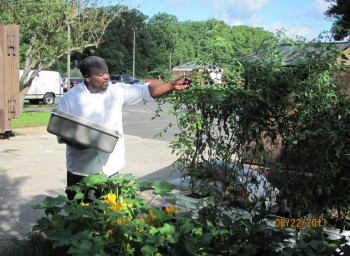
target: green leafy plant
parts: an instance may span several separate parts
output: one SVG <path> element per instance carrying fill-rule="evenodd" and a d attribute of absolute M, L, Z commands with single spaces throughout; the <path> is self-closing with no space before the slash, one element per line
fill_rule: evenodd
<path fill-rule="evenodd" d="M 301 239 L 296 241 L 295 248 L 288 248 L 284 251 L 282 255 L 288 256 L 307 255 L 318 255 L 322 256 L 335 255 L 347 255 L 350 251 L 350 246 L 346 243 L 345 238 L 336 240 L 327 239 L 327 235 L 323 232 L 322 228 L 316 228 L 307 231 L 303 235 Z"/>
<path fill-rule="evenodd" d="M 189 255 L 205 256 L 212 255 L 280 255 L 284 252 L 291 253 L 286 255 L 297 255 L 298 250 L 306 250 L 307 246 L 316 247 L 315 240 L 327 246 L 327 240 L 321 231 L 311 237 L 306 237 L 300 248 L 296 246 L 290 249 L 290 243 L 287 239 L 294 236 L 290 231 L 271 227 L 267 221 L 268 212 L 262 210 L 259 214 L 252 208 L 251 218 L 232 218 L 219 206 L 220 202 L 213 200 L 199 211 L 199 216 L 195 218 L 191 212 L 179 212 L 171 205 L 159 208 L 145 201 L 141 196 L 143 191 L 150 190 L 156 195 L 170 197 L 173 186 L 165 181 L 145 182 L 137 182 L 133 176 L 128 174 L 116 176 L 109 178 L 102 174 L 85 177 L 80 184 L 68 188 L 78 192 L 73 200 L 68 200 L 65 196 L 61 195 L 54 198 L 48 197 L 34 207 L 45 210 L 46 217 L 42 217 L 34 228 L 36 236 L 43 242 L 34 246 L 45 246 L 45 251 L 49 251 L 48 246 L 53 245 L 52 251 L 61 255 L 134 255 L 160 256 Z M 94 198 L 88 190 L 98 188 L 103 189 L 103 195 L 99 198 Z M 338 249 L 331 245 L 329 251 Z"/>
<path fill-rule="evenodd" d="M 177 125 L 180 129 L 180 133 L 176 134 L 176 138 L 171 144 L 172 149 L 179 157 L 176 165 L 184 170 L 184 175 L 188 174 L 194 178 L 196 174 L 200 175 L 205 169 L 209 168 L 210 160 L 218 159 L 215 157 L 220 154 L 230 156 L 235 149 L 236 142 L 232 141 L 233 145 L 225 148 L 225 144 L 221 144 L 222 141 L 216 140 L 211 132 L 217 127 L 221 130 L 220 122 L 227 123 L 227 116 L 219 114 L 223 114 L 221 104 L 225 96 L 225 88 L 220 86 L 213 87 L 208 71 L 191 73 L 192 81 L 192 89 L 176 94 L 169 95 L 164 101 L 159 101 L 161 110 L 162 103 L 167 102 L 172 102 L 172 108 L 169 112 L 177 117 Z M 164 130 L 168 129 L 174 124 L 170 124 Z M 208 156 L 203 156 L 208 152 Z M 214 121 L 217 116 L 219 118 Z M 207 151 L 208 147 L 211 151 Z M 222 128 L 227 130 L 227 127 Z"/>
<path fill-rule="evenodd" d="M 349 72 L 349 68 L 343 64 L 347 58 L 334 44 L 315 43 L 290 45 L 294 55 L 288 66 L 282 57 L 273 58 L 270 56 L 282 56 L 277 47 L 270 50 L 258 61 L 245 63 L 245 75 L 247 83 L 247 88 L 253 89 L 266 103 L 263 110 L 255 113 L 262 119 L 253 126 L 260 125 L 260 130 L 253 138 L 256 145 L 266 152 L 266 145 L 263 140 L 268 136 L 272 142 L 272 149 L 277 138 L 282 139 L 279 148 L 280 156 L 273 161 L 267 157 L 263 157 L 260 162 L 270 167 L 270 180 L 283 191 L 283 198 L 287 198 L 292 206 L 292 214 L 296 216 L 302 216 L 307 213 L 328 216 L 331 209 L 335 209 L 339 217 L 344 219 L 349 210 L 350 198 L 347 192 L 349 188 L 349 179 L 345 162 L 348 162 L 349 146 L 349 97 L 341 93 L 340 86 L 345 81 L 339 81 L 335 76 L 340 72 Z M 258 138 L 263 134 L 265 138 Z"/>
<path fill-rule="evenodd" d="M 130 175 L 118 175 L 108 179 L 105 175 L 99 174 L 84 178 L 80 185 L 67 187 L 77 192 L 75 198 L 71 201 L 64 196 L 59 196 L 55 198 L 47 198 L 34 208 L 44 209 L 47 216 L 38 221 L 35 229 L 45 233 L 46 237 L 53 242 L 53 247 L 66 247 L 69 254 L 78 255 L 150 255 L 171 246 L 175 241 L 173 236 L 174 228 L 170 223 L 175 209 L 171 206 L 163 210 L 148 204 L 140 195 L 140 191 L 151 189 L 155 195 L 166 196 L 173 187 L 167 182 L 141 183 L 136 183 L 134 177 Z M 86 191 L 92 188 L 98 188 L 104 190 L 104 195 L 100 198 L 89 197 Z"/>
<path fill-rule="evenodd" d="M 349 212 L 350 198 L 349 193 L 350 185 L 348 172 L 350 127 L 349 119 L 350 100 L 348 95 L 342 92 L 344 83 L 340 78 L 349 73 L 349 67 L 345 65 L 347 58 L 333 43 L 309 42 L 289 42 L 290 55 L 286 55 L 283 51 L 287 45 L 277 43 L 286 40 L 275 40 L 257 55 L 233 62 L 231 68 L 225 78 L 225 84 L 216 85 L 211 82 L 208 70 L 202 69 L 190 73 L 193 83 L 192 88 L 180 93 L 173 93 L 159 103 L 157 115 L 161 115 L 162 105 L 166 102 L 170 102 L 172 106 L 168 113 L 176 117 L 176 123 L 172 123 L 165 127 L 164 132 L 174 126 L 179 127 L 171 146 L 178 158 L 175 164 L 182 170 L 184 177 L 190 177 L 190 188 L 193 195 L 201 189 L 201 193 L 213 195 L 224 201 L 230 200 L 235 201 L 242 199 L 242 188 L 236 172 L 244 167 L 256 169 L 264 174 L 268 172 L 268 180 L 281 191 L 279 203 L 281 209 L 282 199 L 286 199 L 291 210 L 290 215 L 296 217 L 304 216 L 309 213 L 327 217 L 336 215 L 339 220 L 345 220 Z M 219 179 L 221 185 L 220 189 L 214 186 Z M 232 169 L 232 162 L 237 167 Z M 221 164 L 217 165 L 218 159 Z"/>

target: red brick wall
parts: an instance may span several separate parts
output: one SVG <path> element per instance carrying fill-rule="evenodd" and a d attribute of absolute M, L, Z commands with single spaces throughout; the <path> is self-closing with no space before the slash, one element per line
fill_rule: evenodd
<path fill-rule="evenodd" d="M 179 77 L 182 77 L 186 75 L 187 76 L 189 76 L 190 72 L 191 71 L 184 71 L 174 70 L 173 69 L 172 74 Z"/>

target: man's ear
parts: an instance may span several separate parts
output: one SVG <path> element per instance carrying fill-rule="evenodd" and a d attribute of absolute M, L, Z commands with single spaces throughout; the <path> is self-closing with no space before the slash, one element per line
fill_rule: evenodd
<path fill-rule="evenodd" d="M 84 76 L 84 83 L 87 82 L 85 83 L 90 83 L 91 77 L 92 76 Z"/>

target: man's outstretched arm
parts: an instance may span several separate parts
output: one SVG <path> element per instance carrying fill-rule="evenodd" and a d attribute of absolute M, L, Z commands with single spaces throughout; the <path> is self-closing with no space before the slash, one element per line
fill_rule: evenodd
<path fill-rule="evenodd" d="M 149 90 L 152 98 L 157 98 L 162 96 L 174 90 L 184 90 L 189 88 L 190 87 L 192 82 L 191 79 L 187 78 L 179 78 L 177 79 L 172 81 L 164 84 L 152 84 L 152 83 L 148 85 Z"/>

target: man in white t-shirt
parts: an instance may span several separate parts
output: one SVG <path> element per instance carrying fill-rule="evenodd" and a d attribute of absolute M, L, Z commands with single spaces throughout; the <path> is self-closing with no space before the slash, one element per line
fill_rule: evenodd
<path fill-rule="evenodd" d="M 108 68 L 106 62 L 103 58 L 96 56 L 91 56 L 84 59 L 79 66 L 81 72 L 84 78 L 84 82 L 76 85 L 60 99 L 58 106 L 58 110 L 84 118 L 116 131 L 121 135 L 112 153 L 107 153 L 94 148 L 90 148 L 65 140 L 60 141 L 67 144 L 66 152 L 67 166 L 67 187 L 76 184 L 86 176 L 97 173 L 102 173 L 111 176 L 121 171 L 126 163 L 122 119 L 122 109 L 124 105 L 133 105 L 146 102 L 162 96 L 174 90 L 183 90 L 191 87 L 191 80 L 180 78 L 164 84 L 147 84 L 140 86 L 122 86 L 119 84 L 111 84 L 109 77 Z M 75 194 L 73 191 L 65 190 L 69 199 L 73 199 Z"/>

